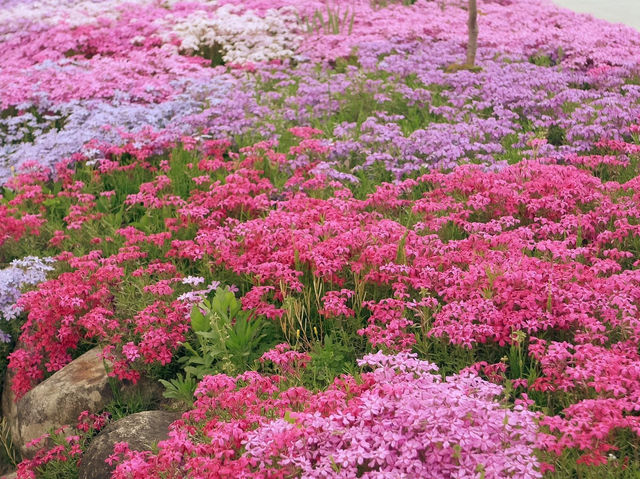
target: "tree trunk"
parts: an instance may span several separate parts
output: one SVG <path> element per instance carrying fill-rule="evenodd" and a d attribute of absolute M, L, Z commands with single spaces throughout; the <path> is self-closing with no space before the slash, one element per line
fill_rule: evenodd
<path fill-rule="evenodd" d="M 466 58 L 466 65 L 472 68 L 475 64 L 475 60 L 477 48 L 478 27 L 477 22 L 477 4 L 476 0 L 468 0 L 468 40 Z"/>

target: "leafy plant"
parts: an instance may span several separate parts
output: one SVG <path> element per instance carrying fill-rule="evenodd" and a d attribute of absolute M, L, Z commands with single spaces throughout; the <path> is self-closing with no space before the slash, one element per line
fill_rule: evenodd
<path fill-rule="evenodd" d="M 3 417 L 0 421 L 0 471 L 2 471 L 1 465 L 10 465 L 14 467 L 20 462 L 17 451 L 14 447 L 7 419 Z"/>
<path fill-rule="evenodd" d="M 566 143 L 566 134 L 565 130 L 556 124 L 553 124 L 548 127 L 547 139 L 549 143 L 555 146 L 560 146 Z"/>
<path fill-rule="evenodd" d="M 332 34 L 336 35 L 345 33 L 345 29 L 349 36 L 352 32 L 355 19 L 355 10 L 346 9 L 343 14 L 340 10 L 340 7 L 333 7 L 327 2 L 326 9 L 326 19 L 321 10 L 316 10 L 313 16 L 306 19 L 306 27 L 308 33 L 322 32 L 325 34 Z"/>
<path fill-rule="evenodd" d="M 123 393 L 121 392 L 117 394 L 111 402 L 107 404 L 106 409 L 113 421 L 126 417 L 132 414 L 149 410 L 153 407 L 155 401 L 151 398 L 146 396 L 138 390 L 134 390 L 131 392 Z"/>
<path fill-rule="evenodd" d="M 30 477 L 42 479 L 72 479 L 78 477 L 78 463 L 91 439 L 105 426 L 108 420 L 108 414 L 103 413 L 99 415 L 89 413 L 89 411 L 83 411 L 78 418 L 76 427 L 66 426 L 51 430 L 47 433 L 32 441 L 32 445 L 40 448 L 35 453 L 32 458 L 23 460 L 18 467 L 19 477 Z"/>
<path fill-rule="evenodd" d="M 165 388 L 163 395 L 166 398 L 175 399 L 190 407 L 193 407 L 193 400 L 195 391 L 197 386 L 197 379 L 188 373 L 183 375 L 179 372 L 176 378 L 169 380 L 158 380 Z"/>
<path fill-rule="evenodd" d="M 341 374 L 352 373 L 357 370 L 356 366 L 354 349 L 347 346 L 341 339 L 328 334 L 324 337 L 324 341 L 319 341 L 314 344 L 310 353 L 311 361 L 308 366 L 304 371 L 303 381 L 312 389 L 320 389 L 326 387 L 333 382 L 333 380 Z"/>
<path fill-rule="evenodd" d="M 264 343 L 266 336 L 264 332 L 265 324 L 264 320 L 250 311 L 241 310 L 241 304 L 236 298 L 233 292 L 228 288 L 217 288 L 213 298 L 193 307 L 191 313 L 191 325 L 195 338 L 195 345 L 188 342 L 183 344 L 188 354 L 178 360 L 184 364 L 184 372 L 200 380 L 204 375 L 219 372 L 234 374 L 248 369 L 263 351 L 267 349 Z"/>
<path fill-rule="evenodd" d="M 199 57 L 200 56 L 211 61 L 211 66 L 213 67 L 225 64 L 223 57 L 224 52 L 223 50 L 223 46 L 216 42 L 212 45 L 202 45 L 197 53 Z"/>

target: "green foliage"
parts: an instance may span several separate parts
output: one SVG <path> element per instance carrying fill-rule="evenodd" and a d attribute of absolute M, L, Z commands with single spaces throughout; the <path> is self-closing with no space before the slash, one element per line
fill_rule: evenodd
<path fill-rule="evenodd" d="M 555 124 L 554 124 L 549 127 L 546 137 L 549 143 L 555 146 L 560 146 L 566 143 L 566 133 L 562 128 Z"/>
<path fill-rule="evenodd" d="M 538 66 L 546 67 L 550 67 L 555 65 L 555 63 L 551 57 L 549 55 L 545 54 L 539 54 L 529 57 L 529 61 L 535 65 Z"/>
<path fill-rule="evenodd" d="M 353 67 L 360 68 L 360 65 L 357 56 L 352 54 L 347 57 L 341 57 L 334 60 L 329 61 L 329 67 L 330 65 L 335 73 L 340 73 L 344 74 L 348 71 L 349 67 Z"/>
<path fill-rule="evenodd" d="M 511 378 L 514 379 L 523 378 L 525 374 L 525 354 L 526 352 L 523 343 L 526 338 L 526 332 L 518 331 L 512 334 L 512 338 L 515 340 L 509 349 L 508 358 L 509 369 Z"/>
<path fill-rule="evenodd" d="M 217 288 L 213 299 L 204 301 L 200 306 L 194 306 L 191 313 L 191 325 L 194 338 L 193 345 L 190 341 L 183 344 L 187 354 L 179 359 L 188 375 L 201 379 L 204 375 L 222 372 L 232 375 L 247 370 L 267 347 L 269 340 L 265 332 L 266 324 L 264 319 L 241 309 L 241 304 L 228 288 Z"/>
<path fill-rule="evenodd" d="M 325 13 L 320 10 L 315 11 L 314 15 L 306 19 L 306 28 L 308 33 L 312 33 L 321 32 L 325 34 L 332 34 L 337 35 L 346 33 L 350 35 L 352 32 L 355 19 L 355 10 L 346 9 L 342 12 L 339 6 L 333 7 L 327 2 Z"/>
<path fill-rule="evenodd" d="M 20 315 L 20 316 L 9 321 L 0 320 L 0 331 L 1 331 L 9 335 L 12 339 L 12 341 L 7 343 L 3 342 L 0 342 L 0 391 L 2 391 L 3 384 L 6 376 L 6 372 L 9 361 L 8 356 L 13 350 L 15 346 L 15 339 L 18 338 L 21 332 L 21 327 L 24 322 L 24 315 Z"/>
<path fill-rule="evenodd" d="M 114 422 L 129 415 L 153 409 L 155 405 L 156 401 L 151 392 L 145 390 L 140 384 L 124 387 L 123 383 L 115 378 L 109 376 L 108 381 L 111 391 L 113 399 L 106 405 L 105 410 Z M 106 371 L 109 372 L 109 366 L 107 362 L 103 361 L 104 366 Z"/>
<path fill-rule="evenodd" d="M 160 382 L 165 388 L 163 395 L 165 398 L 174 399 L 188 407 L 193 406 L 194 394 L 197 386 L 197 382 L 196 378 L 187 373 L 188 374 L 183 375 L 179 372 L 175 379 L 167 380 L 159 380 Z"/>
<path fill-rule="evenodd" d="M 415 336 L 417 341 L 414 349 L 420 357 L 432 362 L 438 366 L 441 374 L 445 376 L 453 374 L 457 374 L 461 370 L 475 363 L 479 354 L 474 350 L 453 344 L 451 344 L 447 338 L 429 337 L 426 331 L 416 331 Z"/>
<path fill-rule="evenodd" d="M 3 417 L 0 420 L 0 473 L 2 470 L 2 465 L 9 465 L 15 467 L 20 461 L 18 452 L 14 446 L 7 419 Z"/>
<path fill-rule="evenodd" d="M 36 477 L 39 479 L 76 479 L 79 477 L 78 472 L 78 466 L 76 462 L 67 460 L 63 461 L 59 460 L 49 462 L 45 465 L 38 468 Z"/>
<path fill-rule="evenodd" d="M 557 65 L 561 63 L 565 55 L 564 49 L 561 46 L 556 50 L 555 55 L 552 53 L 538 53 L 529 57 L 529 61 L 537 66 L 548 67 L 552 67 Z"/>
<path fill-rule="evenodd" d="M 76 479 L 79 477 L 78 470 L 78 457 L 71 454 L 71 447 L 65 438 L 67 433 L 64 431 L 57 433 L 51 431 L 49 437 L 49 443 L 52 447 L 59 446 L 63 446 L 65 452 L 62 454 L 60 459 L 52 460 L 37 467 L 35 471 L 37 479 Z M 88 437 L 80 437 L 80 447 L 84 450 L 87 444 Z"/>
<path fill-rule="evenodd" d="M 342 374 L 353 374 L 357 373 L 356 358 L 356 351 L 349 343 L 336 335 L 326 334 L 323 341 L 318 341 L 313 344 L 310 353 L 311 361 L 304 371 L 302 378 L 304 385 L 313 390 L 319 390 L 325 388 L 332 383 L 334 379 Z"/>
<path fill-rule="evenodd" d="M 586 82 L 569 82 L 568 85 L 571 88 L 583 90 L 591 90 L 593 87 L 590 83 Z"/>
<path fill-rule="evenodd" d="M 366 170 L 361 170 L 357 171 L 356 175 L 359 180 L 356 184 L 352 186 L 355 198 L 364 199 L 367 195 L 372 193 L 380 183 L 393 181 L 393 174 L 386 169 L 384 164 L 378 161 Z"/>
<path fill-rule="evenodd" d="M 444 242 L 466 239 L 468 237 L 468 233 L 461 229 L 457 224 L 451 221 L 446 222 L 437 233 L 440 239 Z"/>
<path fill-rule="evenodd" d="M 545 479 L 636 479 L 640 478 L 640 461 L 637 454 L 635 460 L 625 459 L 625 455 L 618 453 L 610 455 L 607 463 L 599 466 L 588 465 L 577 463 L 580 453 L 574 450 L 566 449 L 561 457 L 543 455 L 541 459 L 549 462 L 554 465 L 556 471 L 545 474 Z"/>
<path fill-rule="evenodd" d="M 210 60 L 210 66 L 213 67 L 223 65 L 225 64 L 223 57 L 223 50 L 222 45 L 216 42 L 212 45 L 202 45 L 195 54 L 208 60 Z"/>
<path fill-rule="evenodd" d="M 113 399 L 109 402 L 105 408 L 106 412 L 110 414 L 112 421 L 116 421 L 129 415 L 153 409 L 156 401 L 153 398 L 146 395 L 141 391 L 137 389 L 132 389 L 134 390 L 123 392 L 119 391 L 115 394 Z"/>
<path fill-rule="evenodd" d="M 195 173 L 189 169 L 188 164 L 197 164 L 199 160 L 199 156 L 198 152 L 186 150 L 182 148 L 175 148 L 170 154 L 170 168 L 167 174 L 171 181 L 173 192 L 186 200 L 193 192 L 195 185 L 192 178 Z M 194 170 L 197 172 L 200 170 Z"/>

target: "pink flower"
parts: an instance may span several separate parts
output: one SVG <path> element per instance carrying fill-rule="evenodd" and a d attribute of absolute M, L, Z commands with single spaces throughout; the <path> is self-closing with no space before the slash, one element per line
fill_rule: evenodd
<path fill-rule="evenodd" d="M 125 357 L 131 362 L 135 361 L 136 359 L 140 358 L 140 354 L 137 346 L 132 342 L 129 342 L 122 346 L 122 351 Z"/>

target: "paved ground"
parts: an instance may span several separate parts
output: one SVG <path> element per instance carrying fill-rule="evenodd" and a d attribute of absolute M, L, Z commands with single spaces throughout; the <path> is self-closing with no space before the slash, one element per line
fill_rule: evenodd
<path fill-rule="evenodd" d="M 640 0 L 551 0 L 558 5 L 579 12 L 589 13 L 597 17 L 613 22 L 618 22 L 626 24 L 640 30 Z"/>

